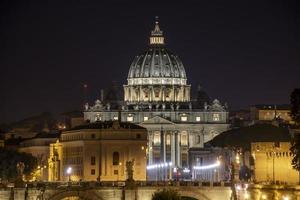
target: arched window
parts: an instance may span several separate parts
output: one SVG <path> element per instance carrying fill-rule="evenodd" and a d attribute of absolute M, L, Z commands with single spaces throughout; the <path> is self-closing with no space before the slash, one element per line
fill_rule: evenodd
<path fill-rule="evenodd" d="M 119 165 L 119 152 L 113 152 L 113 165 Z"/>
<path fill-rule="evenodd" d="M 166 137 L 166 145 L 170 145 L 171 143 L 171 136 L 168 134 Z"/>
<path fill-rule="evenodd" d="M 181 134 L 181 139 L 180 137 L 181 141 L 181 145 L 185 146 L 188 145 L 188 138 L 186 130 L 185 132 L 184 130 Z"/>
<path fill-rule="evenodd" d="M 198 145 L 201 141 L 201 139 L 200 135 L 197 135 L 196 138 L 196 142 Z"/>
<path fill-rule="evenodd" d="M 154 145 L 159 145 L 160 143 L 160 133 L 159 132 L 155 132 L 153 140 L 154 140 Z"/>

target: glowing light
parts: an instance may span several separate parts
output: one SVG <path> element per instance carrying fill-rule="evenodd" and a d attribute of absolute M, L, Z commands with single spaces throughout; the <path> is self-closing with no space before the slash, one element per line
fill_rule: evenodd
<path fill-rule="evenodd" d="M 150 165 L 149 165 L 145 168 L 147 168 L 147 170 L 160 168 L 164 168 L 171 167 L 172 166 L 172 162 L 167 162 L 158 164 Z"/>
<path fill-rule="evenodd" d="M 267 195 L 263 194 L 262 197 L 263 200 L 266 200 L 267 199 Z"/>
<path fill-rule="evenodd" d="M 239 164 L 240 162 L 240 158 L 238 152 L 236 155 L 236 163 Z"/>
<path fill-rule="evenodd" d="M 241 190 L 241 185 L 237 185 L 236 188 L 237 190 Z"/>
<path fill-rule="evenodd" d="M 184 168 L 183 171 L 185 173 L 189 173 L 191 171 L 187 168 Z"/>
<path fill-rule="evenodd" d="M 196 170 L 202 170 L 215 168 L 220 166 L 221 162 L 220 164 L 220 161 L 216 160 L 218 161 L 214 164 L 203 166 L 194 166 L 193 169 Z"/>
<path fill-rule="evenodd" d="M 283 200 L 289 200 L 290 199 L 289 196 L 283 196 Z"/>
<path fill-rule="evenodd" d="M 250 197 L 251 196 L 247 193 L 245 193 L 244 198 L 245 199 L 249 199 Z"/>
<path fill-rule="evenodd" d="M 67 172 L 67 173 L 69 176 L 72 172 L 72 168 L 70 167 L 68 167 Z"/>

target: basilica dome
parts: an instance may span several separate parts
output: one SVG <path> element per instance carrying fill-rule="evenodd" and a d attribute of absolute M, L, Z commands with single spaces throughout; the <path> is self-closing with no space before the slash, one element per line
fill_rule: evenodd
<path fill-rule="evenodd" d="M 190 85 L 187 84 L 187 79 L 184 67 L 180 59 L 165 47 L 163 32 L 160 30 L 158 21 L 156 21 L 154 30 L 151 33 L 148 49 L 143 53 L 135 57 L 130 67 L 128 75 L 128 84 L 123 86 L 124 88 L 124 101 L 129 105 L 136 105 L 158 103 L 188 102 L 190 101 Z"/>
<path fill-rule="evenodd" d="M 185 70 L 183 65 L 181 61 L 178 57 L 165 47 L 163 33 L 160 29 L 157 21 L 155 27 L 153 31 L 151 31 L 150 42 L 148 49 L 141 54 L 135 57 L 130 67 L 128 75 L 128 85 L 146 85 L 151 84 L 174 85 L 185 85 L 187 79 Z"/>

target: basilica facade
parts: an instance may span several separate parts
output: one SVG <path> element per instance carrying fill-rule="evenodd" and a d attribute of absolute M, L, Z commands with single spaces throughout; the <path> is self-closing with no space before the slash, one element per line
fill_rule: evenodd
<path fill-rule="evenodd" d="M 203 147 L 204 143 L 210 140 L 220 133 L 229 128 L 227 106 L 220 103 L 217 99 L 213 100 L 206 100 L 202 98 L 195 100 L 191 100 L 191 86 L 188 82 L 184 66 L 178 56 L 167 49 L 163 32 L 160 28 L 157 20 L 154 29 L 151 33 L 148 46 L 145 51 L 134 58 L 129 70 L 127 82 L 124 86 L 124 99 L 119 103 L 117 107 L 112 105 L 112 103 L 96 100 L 94 105 L 85 104 L 84 118 L 86 122 L 93 123 L 99 121 L 110 121 L 119 120 L 136 124 L 146 128 L 148 132 L 148 146 L 147 153 L 149 166 L 161 163 L 171 163 L 174 167 L 183 168 L 188 168 L 189 159 L 188 154 L 189 149 L 195 147 Z"/>

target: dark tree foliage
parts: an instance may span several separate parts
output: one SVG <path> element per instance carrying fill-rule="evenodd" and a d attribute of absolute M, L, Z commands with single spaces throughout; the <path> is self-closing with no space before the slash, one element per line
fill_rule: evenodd
<path fill-rule="evenodd" d="M 298 171 L 300 171 L 300 135 L 298 134 L 296 134 L 292 142 L 292 146 L 291 146 L 290 150 L 293 154 L 292 164 L 293 168 L 297 170 Z"/>
<path fill-rule="evenodd" d="M 37 159 L 30 154 L 24 153 L 19 152 L 14 150 L 8 150 L 4 148 L 0 148 L 0 177 L 2 180 L 9 181 L 13 181 L 17 178 L 18 174 L 17 169 L 17 163 L 22 162 L 25 164 L 24 173 L 24 175 L 29 175 L 37 166 Z"/>
<path fill-rule="evenodd" d="M 290 96 L 291 110 L 290 114 L 292 119 L 295 122 L 296 128 L 299 128 L 300 122 L 300 89 L 296 88 L 297 89 L 294 89 Z M 300 135 L 296 133 L 293 138 L 292 143 L 291 149 L 290 149 L 293 154 L 292 164 L 293 168 L 299 171 L 300 171 Z"/>
<path fill-rule="evenodd" d="M 295 123 L 296 126 L 299 126 L 300 124 L 300 89 L 298 88 L 296 88 L 296 90 L 295 88 L 291 94 L 290 99 L 291 107 L 291 111 L 290 113 L 291 117 Z"/>
<path fill-rule="evenodd" d="M 181 196 L 179 194 L 176 190 L 168 189 L 163 189 L 162 191 L 158 191 L 153 194 L 152 196 L 152 200 L 181 200 Z"/>

